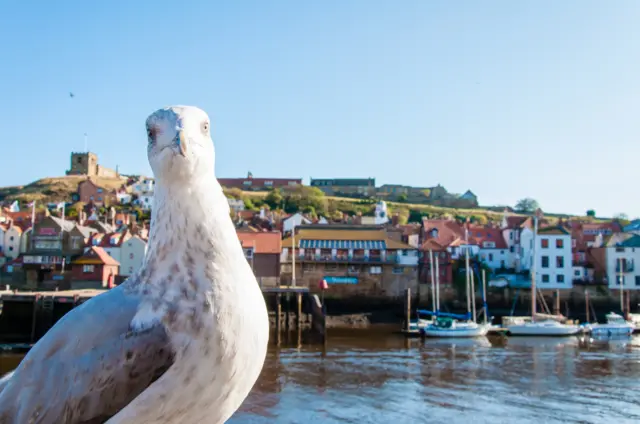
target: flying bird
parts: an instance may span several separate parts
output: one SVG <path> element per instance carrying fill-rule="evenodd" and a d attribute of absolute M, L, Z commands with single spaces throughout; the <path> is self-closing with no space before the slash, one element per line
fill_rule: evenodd
<path fill-rule="evenodd" d="M 210 133 L 210 120 L 205 112 L 195 107 L 173 106 L 153 112 L 146 121 L 148 158 L 156 180 L 156 184 L 148 251 L 140 271 L 119 286 L 91 299 L 68 313 L 32 348 L 14 372 L 0 379 L 0 423 L 22 424 L 129 423 L 222 424 L 237 410 L 255 383 L 265 360 L 269 334 L 268 316 L 263 296 L 244 254 L 229 215 L 229 205 L 214 174 L 214 148 Z"/>
<path fill-rule="evenodd" d="M 70 92 L 69 94 L 70 98 L 74 98 L 75 97 L 74 93 Z"/>

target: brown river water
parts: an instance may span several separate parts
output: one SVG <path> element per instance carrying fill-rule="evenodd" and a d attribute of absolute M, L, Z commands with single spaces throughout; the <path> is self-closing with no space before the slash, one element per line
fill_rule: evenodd
<path fill-rule="evenodd" d="M 280 347 L 271 346 L 261 377 L 243 406 L 227 423 L 234 424 L 290 423 L 465 423 L 640 423 L 640 336 L 607 342 L 597 342 L 579 338 L 494 338 L 473 340 L 407 339 L 386 329 L 347 331 L 330 330 L 326 344 L 306 344 L 304 335 L 292 334 L 282 337 Z M 21 356 L 0 356 L 0 371 L 7 372 L 19 363 Z"/>

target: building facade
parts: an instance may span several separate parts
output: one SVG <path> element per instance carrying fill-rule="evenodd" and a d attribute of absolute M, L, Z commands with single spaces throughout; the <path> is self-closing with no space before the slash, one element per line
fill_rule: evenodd
<path fill-rule="evenodd" d="M 557 227 L 544 227 L 538 229 L 538 235 L 536 238 L 536 250 L 534 255 L 536 263 L 536 284 L 539 289 L 571 289 L 573 286 L 573 271 L 571 247 L 571 233 L 559 226 Z"/>
<path fill-rule="evenodd" d="M 238 231 L 237 235 L 242 245 L 246 257 L 261 287 L 268 286 L 277 286 L 279 282 L 280 272 L 280 258 L 282 251 L 281 233 L 278 231 L 261 232 L 243 231 Z"/>
<path fill-rule="evenodd" d="M 339 195 L 361 197 L 375 196 L 376 192 L 375 182 L 375 178 L 357 179 L 316 179 L 310 178 L 310 184 L 312 187 L 316 187 L 321 190 L 327 195 Z"/>
<path fill-rule="evenodd" d="M 129 276 L 135 274 L 142 266 L 147 250 L 147 241 L 139 236 L 133 236 L 122 243 L 120 248 L 121 252 L 120 257 L 120 275 Z"/>
<path fill-rule="evenodd" d="M 72 152 L 70 158 L 70 169 L 65 173 L 68 175 L 82 175 L 109 178 L 116 178 L 119 176 L 117 171 L 103 166 L 98 163 L 98 157 L 95 153 L 89 152 Z"/>
<path fill-rule="evenodd" d="M 272 189 L 281 188 L 294 187 L 302 185 L 302 178 L 254 178 L 252 174 L 249 172 L 246 178 L 217 178 L 220 185 L 228 189 L 235 188 L 246 191 L 267 191 Z"/>
<path fill-rule="evenodd" d="M 296 285 L 309 287 L 313 291 L 317 291 L 321 280 L 326 282 L 332 295 L 340 296 L 365 295 L 371 297 L 397 297 L 402 295 L 407 288 L 417 290 L 418 278 L 417 272 L 419 257 L 418 250 L 407 244 L 390 239 L 384 228 L 377 226 L 326 225 L 303 225 L 298 228 L 293 240 L 289 238 L 282 240 L 282 262 L 281 280 L 291 284 L 295 273 Z M 295 266 L 293 259 L 295 255 Z"/>

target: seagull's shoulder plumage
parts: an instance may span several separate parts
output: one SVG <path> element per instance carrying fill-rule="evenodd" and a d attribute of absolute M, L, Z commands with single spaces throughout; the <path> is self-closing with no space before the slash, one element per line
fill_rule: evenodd
<path fill-rule="evenodd" d="M 141 271 L 122 286 L 96 297 L 70 312 L 39 341 L 12 376 L 0 381 L 0 412 L 12 418 L 7 423 L 22 424 L 24 417 L 47 417 L 33 422 L 70 424 L 92 422 L 152 424 L 167 423 L 193 424 L 198 423 L 222 424 L 236 411 L 248 394 L 258 377 L 265 359 L 269 335 L 268 316 L 264 299 L 242 249 L 229 214 L 229 205 L 214 174 L 214 152 L 207 114 L 196 107 L 175 106 L 156 111 L 147 120 L 148 156 L 156 181 L 148 249 Z"/>

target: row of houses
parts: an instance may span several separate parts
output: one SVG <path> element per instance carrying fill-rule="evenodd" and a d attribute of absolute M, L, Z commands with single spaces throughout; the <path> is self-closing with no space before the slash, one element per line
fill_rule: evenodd
<path fill-rule="evenodd" d="M 453 285 L 458 268 L 468 254 L 473 265 L 489 267 L 493 278 L 514 274 L 526 282 L 534 260 L 537 268 L 536 283 L 542 289 L 570 289 L 577 285 L 602 285 L 611 288 L 640 289 L 640 271 L 634 265 L 640 258 L 640 226 L 623 228 L 615 221 L 598 223 L 570 221 L 553 223 L 541 220 L 536 238 L 532 217 L 505 215 L 499 225 L 462 224 L 454 220 L 423 220 L 420 224 L 400 225 L 396 222 L 335 224 L 318 220 L 314 222 L 300 213 L 283 218 L 277 227 L 261 226 L 265 219 L 264 210 L 249 221 L 237 222 L 237 233 L 247 259 L 262 285 L 294 284 L 316 288 L 323 281 L 344 291 L 369 295 L 397 296 L 406 288 L 429 283 L 436 261 L 440 272 L 439 280 L 442 285 Z M 116 225 L 94 220 L 76 221 L 39 215 L 33 228 L 28 213 L 7 213 L 0 222 L 0 264 L 8 271 L 21 270 L 27 285 L 37 287 L 55 280 L 63 270 L 71 280 L 95 282 L 107 287 L 136 272 L 142 264 L 146 251 L 146 229 L 129 223 Z"/>
<path fill-rule="evenodd" d="M 374 178 L 310 178 L 310 186 L 317 188 L 330 196 L 365 197 L 378 197 L 384 200 L 395 201 L 402 200 L 417 203 L 427 203 L 444 206 L 459 207 L 478 207 L 478 198 L 470 189 L 461 195 L 448 192 L 441 184 L 430 187 L 419 187 L 391 184 L 386 184 L 378 187 Z M 225 188 L 235 188 L 247 191 L 263 191 L 278 188 L 283 189 L 302 185 L 302 178 L 256 178 L 249 172 L 246 178 L 218 178 L 219 183 Z"/>

